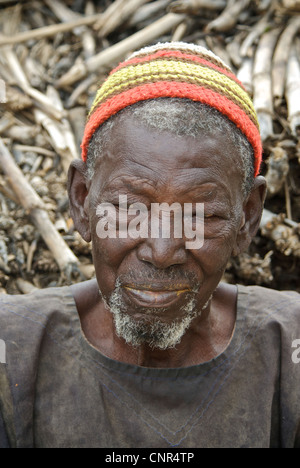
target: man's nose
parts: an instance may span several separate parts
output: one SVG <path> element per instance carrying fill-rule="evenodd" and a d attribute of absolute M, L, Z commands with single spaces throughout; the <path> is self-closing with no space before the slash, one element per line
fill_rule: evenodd
<path fill-rule="evenodd" d="M 178 265 L 186 263 L 187 255 L 185 245 L 182 239 L 166 238 L 157 238 L 153 239 L 149 238 L 144 241 L 138 248 L 138 256 L 139 260 L 147 262 L 160 269 L 167 268 L 173 265 Z"/>

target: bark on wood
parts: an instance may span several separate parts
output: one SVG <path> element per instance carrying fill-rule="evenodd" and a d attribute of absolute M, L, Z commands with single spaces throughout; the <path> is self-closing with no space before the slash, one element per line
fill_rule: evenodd
<path fill-rule="evenodd" d="M 238 21 L 240 15 L 242 11 L 246 9 L 249 5 L 251 0 L 229 0 L 226 7 L 223 11 L 220 16 L 207 25 L 206 30 L 207 32 L 214 31 L 227 32 L 235 26 Z"/>
<path fill-rule="evenodd" d="M 109 65 L 118 61 L 125 57 L 129 52 L 139 48 L 150 42 L 169 31 L 183 21 L 185 17 L 184 15 L 178 15 L 171 13 L 169 13 L 162 18 L 138 32 L 103 51 L 86 61 L 76 65 L 66 74 L 57 81 L 56 85 L 58 88 L 68 86 L 81 79 L 85 78 L 88 73 L 92 73 L 98 70 L 107 69 Z"/>
<path fill-rule="evenodd" d="M 28 214 L 52 253 L 57 263 L 62 271 L 67 272 L 75 266 L 79 264 L 78 260 L 69 248 L 51 222 L 44 204 L 40 198 L 32 188 L 25 178 L 22 172 L 17 166 L 8 150 L 0 138 L 0 164 L 3 171 L 8 178 L 11 186 L 18 198 L 20 203 L 24 208 Z"/>
<path fill-rule="evenodd" d="M 250 95 L 253 96 L 253 58 L 247 57 L 245 58 L 244 58 L 240 67 L 237 73 L 237 77 L 242 83 Z"/>
<path fill-rule="evenodd" d="M 276 104 L 281 101 L 284 95 L 285 84 L 286 80 L 286 75 L 287 65 L 289 57 L 291 46 L 294 38 L 300 27 L 300 17 L 297 16 L 290 19 L 288 25 L 281 35 L 279 39 L 274 53 L 272 70 L 273 90 L 273 96 L 275 100 Z"/>
<path fill-rule="evenodd" d="M 295 225 L 295 227 L 290 227 L 287 223 L 284 215 L 276 215 L 268 210 L 264 209 L 260 227 L 262 235 L 267 237 L 274 241 L 277 249 L 285 255 L 288 256 L 292 255 L 297 258 L 300 258 L 300 248 L 299 225 Z"/>
<path fill-rule="evenodd" d="M 273 135 L 273 107 L 272 84 L 271 78 L 272 60 L 274 50 L 280 31 L 281 30 L 275 29 L 262 35 L 255 54 L 253 74 L 253 101 L 258 117 L 262 139 L 264 141 L 268 138 Z"/>
<path fill-rule="evenodd" d="M 202 9 L 206 9 L 214 11 L 218 11 L 224 9 L 226 6 L 226 0 L 212 0 L 214 1 L 206 0 L 178 0 L 172 2 L 169 8 L 169 11 L 176 13 L 199 14 Z"/>
<path fill-rule="evenodd" d="M 292 134 L 296 137 L 300 135 L 300 67 L 299 58 L 295 47 L 292 47 L 289 58 L 287 66 L 286 82 L 285 93 L 287 104 L 288 113 L 288 117 Z"/>
<path fill-rule="evenodd" d="M 13 36 L 6 36 L 0 35 L 0 46 L 18 44 L 22 42 L 26 42 L 30 40 L 39 40 L 46 37 L 51 37 L 55 36 L 60 33 L 71 31 L 78 27 L 87 25 L 91 25 L 95 23 L 102 17 L 98 14 L 89 17 L 85 17 L 75 20 L 63 23 L 47 26 L 29 31 L 21 32 Z"/>
<path fill-rule="evenodd" d="M 268 195 L 269 197 L 273 196 L 279 192 L 285 184 L 286 178 L 289 172 L 289 159 L 287 153 L 283 148 L 279 147 L 274 147 L 267 161 L 268 168 L 267 172 L 265 176 L 267 181 L 268 191 Z"/>
<path fill-rule="evenodd" d="M 282 0 L 283 7 L 289 10 L 294 11 L 300 11 L 300 0 Z"/>

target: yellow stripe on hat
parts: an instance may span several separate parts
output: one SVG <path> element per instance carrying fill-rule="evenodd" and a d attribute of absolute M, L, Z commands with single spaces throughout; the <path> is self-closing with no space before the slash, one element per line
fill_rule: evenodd
<path fill-rule="evenodd" d="M 215 70 L 203 65 L 176 60 L 154 60 L 156 61 L 132 65 L 120 69 L 111 75 L 107 79 L 97 93 L 90 113 L 92 113 L 97 106 L 113 95 L 121 92 L 134 85 L 138 86 L 146 82 L 168 81 L 193 82 L 205 87 L 211 88 L 218 92 L 218 91 L 240 105 L 257 126 L 258 124 L 255 111 L 251 100 L 248 94 L 238 83 L 227 76 Z"/>

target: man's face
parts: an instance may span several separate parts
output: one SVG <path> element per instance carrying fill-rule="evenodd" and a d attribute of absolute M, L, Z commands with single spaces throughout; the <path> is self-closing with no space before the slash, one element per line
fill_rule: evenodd
<path fill-rule="evenodd" d="M 242 174 L 236 163 L 239 157 L 232 141 L 218 130 L 211 136 L 197 137 L 178 137 L 166 132 L 160 133 L 148 129 L 132 118 L 120 120 L 114 128 L 101 160 L 97 162 L 88 197 L 88 205 L 94 262 L 97 280 L 102 296 L 122 324 L 117 325 L 117 331 L 124 336 L 126 328 L 135 329 L 136 339 L 128 338 L 134 345 L 144 341 L 160 348 L 176 344 L 193 318 L 205 308 L 222 277 L 228 261 L 238 242 L 238 233 L 243 221 Z M 204 204 L 204 245 L 199 249 L 186 249 L 186 237 L 176 238 L 171 234 L 168 239 L 162 236 L 133 239 L 131 236 L 101 239 L 97 234 L 98 217 L 96 208 L 105 202 L 115 205 L 118 213 L 120 195 L 126 196 L 128 205 L 141 203 L 149 209 L 149 226 L 151 222 L 151 206 L 155 203 L 180 204 L 183 213 L 185 204 L 192 204 L 195 215 L 197 204 Z M 158 344 L 159 329 L 162 336 L 175 335 L 165 344 Z"/>

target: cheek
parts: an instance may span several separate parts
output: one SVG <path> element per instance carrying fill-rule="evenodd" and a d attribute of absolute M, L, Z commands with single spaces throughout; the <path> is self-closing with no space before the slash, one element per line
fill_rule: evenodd
<path fill-rule="evenodd" d="M 94 259 L 95 262 L 100 265 L 104 264 L 109 265 L 112 269 L 118 268 L 131 251 L 135 248 L 136 240 L 135 242 L 130 239 L 100 239 L 96 236 L 93 238 L 92 236 L 92 247 Z"/>
<path fill-rule="evenodd" d="M 223 273 L 227 266 L 229 260 L 231 256 L 234 244 L 234 235 L 224 236 L 226 235 L 215 238 L 209 238 L 204 239 L 204 243 L 201 249 L 192 252 L 193 255 L 203 271 L 204 275 L 208 277 L 217 274 Z"/>
<path fill-rule="evenodd" d="M 130 239 L 99 239 L 96 235 L 92 240 L 92 249 L 94 266 L 99 287 L 103 294 L 109 294 L 114 290 L 118 276 L 128 270 L 129 263 L 132 269 L 137 261 L 134 253 L 136 245 L 136 240 L 135 242 Z"/>

